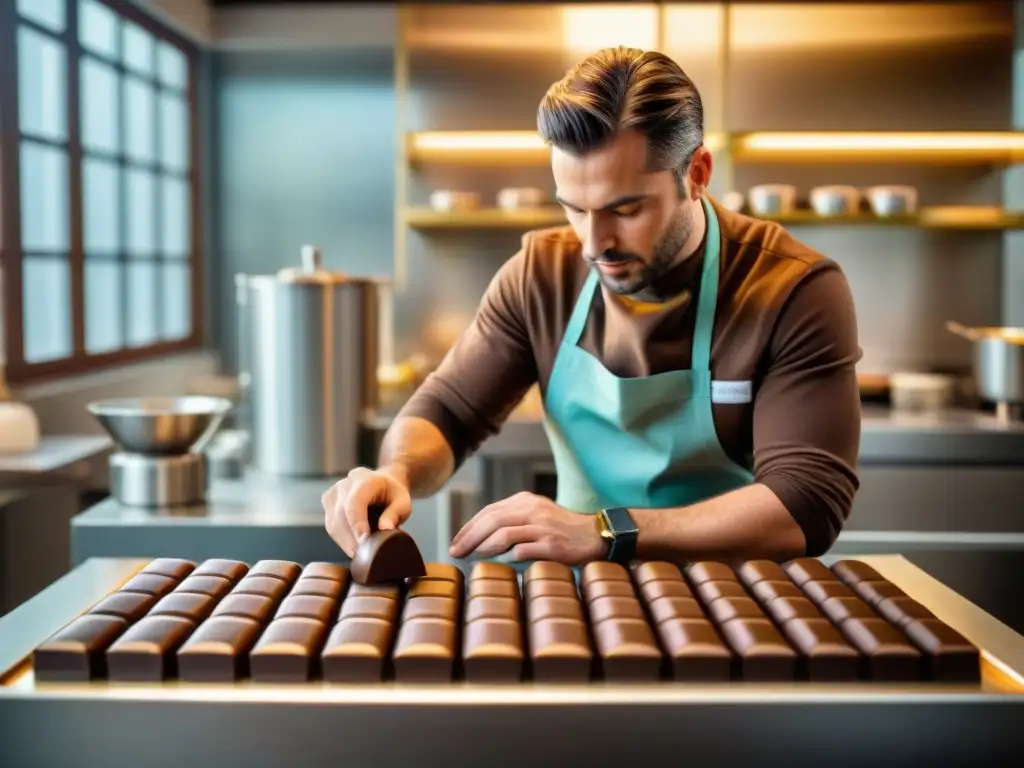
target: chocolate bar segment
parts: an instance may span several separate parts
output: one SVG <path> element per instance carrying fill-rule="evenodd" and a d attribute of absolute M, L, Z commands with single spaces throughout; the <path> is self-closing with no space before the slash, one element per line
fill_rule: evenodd
<path fill-rule="evenodd" d="M 395 584 L 365 585 L 353 583 L 348 591 L 348 597 L 384 597 L 388 599 L 397 600 L 401 593 L 400 587 Z"/>
<path fill-rule="evenodd" d="M 397 682 L 445 682 L 453 679 L 455 654 L 456 625 L 452 622 L 439 619 L 416 619 L 401 625 L 392 657 Z"/>
<path fill-rule="evenodd" d="M 465 609 L 465 619 L 466 623 L 485 618 L 495 618 L 512 619 L 519 616 L 520 608 L 519 603 L 516 599 L 504 597 L 481 596 L 468 599 Z"/>
<path fill-rule="evenodd" d="M 744 598 L 749 596 L 744 587 L 737 581 L 726 580 L 722 581 L 716 580 L 703 582 L 696 587 L 697 592 L 706 604 L 709 604 L 717 599 L 725 597 L 736 598 Z"/>
<path fill-rule="evenodd" d="M 462 571 L 457 567 L 453 565 L 445 563 L 427 563 L 425 577 L 432 579 L 449 581 L 456 584 L 461 588 L 464 583 L 464 577 Z"/>
<path fill-rule="evenodd" d="M 809 679 L 815 681 L 847 682 L 858 680 L 859 655 L 856 650 L 847 643 L 840 632 L 831 622 L 824 618 L 796 617 L 783 625 L 783 633 L 800 653 Z"/>
<path fill-rule="evenodd" d="M 679 597 L 692 598 L 693 594 L 688 585 L 682 581 L 661 580 L 646 583 L 640 587 L 640 591 L 645 601 L 649 603 L 660 598 L 667 597 Z"/>
<path fill-rule="evenodd" d="M 247 575 L 252 576 L 270 576 L 286 582 L 290 585 L 298 578 L 302 571 L 302 567 L 297 563 L 289 561 L 279 560 L 260 560 L 251 567 Z"/>
<path fill-rule="evenodd" d="M 473 579 L 468 583 L 467 597 L 470 598 L 483 596 L 519 598 L 519 587 L 516 582 L 503 579 Z"/>
<path fill-rule="evenodd" d="M 629 573 L 624 566 L 618 563 L 603 561 L 594 561 L 588 563 L 583 567 L 580 579 L 581 590 L 585 590 L 588 584 L 604 581 L 616 581 L 631 584 Z"/>
<path fill-rule="evenodd" d="M 196 569 L 196 564 L 188 560 L 175 558 L 156 558 L 148 563 L 140 573 L 163 575 L 179 581 L 187 576 Z"/>
<path fill-rule="evenodd" d="M 175 653 L 196 628 L 196 624 L 188 619 L 170 615 L 146 616 L 127 630 L 106 650 L 106 658 L 109 678 L 114 681 L 135 682 L 157 682 L 176 675 Z"/>
<path fill-rule="evenodd" d="M 338 564 L 326 562 L 310 562 L 302 569 L 299 579 L 324 579 L 338 582 L 344 586 L 349 581 L 349 571 L 345 566 Z"/>
<path fill-rule="evenodd" d="M 981 679 L 981 662 L 979 650 L 961 634 L 943 622 L 935 618 L 912 619 L 902 630 L 913 644 L 925 654 L 926 668 L 929 679 L 946 682 L 967 683 L 979 683 Z"/>
<path fill-rule="evenodd" d="M 721 625 L 733 619 L 741 618 L 746 619 L 762 619 L 767 618 L 764 612 L 756 602 L 748 597 L 725 597 L 714 601 L 707 606 L 707 613 L 717 624 Z"/>
<path fill-rule="evenodd" d="M 756 584 L 764 581 L 789 582 L 789 577 L 779 564 L 770 560 L 761 559 L 744 562 L 737 571 L 738 578 L 747 586 L 752 588 Z"/>
<path fill-rule="evenodd" d="M 103 599 L 88 611 L 92 614 L 101 614 L 121 617 L 132 624 L 147 613 L 157 601 L 156 597 L 150 594 L 137 592 L 113 592 Z"/>
<path fill-rule="evenodd" d="M 466 679 L 472 682 L 515 682 L 521 679 L 523 673 L 524 651 L 521 625 L 518 620 L 485 618 L 467 624 L 464 631 L 463 652 L 463 661 Z"/>
<path fill-rule="evenodd" d="M 854 560 L 841 560 L 832 565 L 832 572 L 843 582 L 851 586 L 861 581 L 883 581 L 884 577 L 875 569 L 871 566 L 860 561 Z"/>
<path fill-rule="evenodd" d="M 618 581 L 598 581 L 594 582 L 589 582 L 581 585 L 581 590 L 585 601 L 589 602 L 602 597 L 635 597 L 636 593 L 634 587 L 630 582 Z"/>
<path fill-rule="evenodd" d="M 564 618 L 577 620 L 581 622 L 585 620 L 583 609 L 578 599 L 565 597 L 549 597 L 543 596 L 530 601 L 527 610 L 530 621 L 538 621 L 550 618 Z M 631 600 L 635 602 L 635 598 L 605 598 L 609 601 L 620 600 Z"/>
<path fill-rule="evenodd" d="M 373 618 L 393 622 L 398 614 L 398 601 L 386 597 L 364 596 L 350 597 L 349 596 L 341 605 L 339 620 L 357 617 Z"/>
<path fill-rule="evenodd" d="M 801 587 L 812 581 L 836 581 L 837 577 L 821 561 L 814 558 L 797 558 L 786 563 L 783 568 L 794 583 Z"/>
<path fill-rule="evenodd" d="M 122 585 L 118 591 L 123 592 L 135 592 L 147 594 L 160 598 L 172 591 L 179 583 L 176 579 L 158 574 L 139 573 Z"/>
<path fill-rule="evenodd" d="M 329 598 L 316 596 L 304 595 L 293 596 L 289 595 L 281 603 L 275 615 L 274 622 L 289 618 L 306 618 L 316 620 L 326 625 L 333 623 L 337 613 L 337 603 Z"/>
<path fill-rule="evenodd" d="M 646 620 L 638 598 L 610 597 L 596 599 L 587 606 L 591 625 L 595 626 L 609 619 L 631 619 L 641 621 Z"/>
<path fill-rule="evenodd" d="M 848 586 L 838 581 L 811 581 L 803 584 L 803 590 L 807 597 L 816 604 L 820 605 L 828 599 L 832 597 L 852 597 L 856 595 Z"/>
<path fill-rule="evenodd" d="M 793 680 L 796 675 L 797 663 L 797 654 L 768 618 L 735 618 L 720 626 L 720 630 L 727 644 L 739 658 L 739 667 L 742 679 L 750 681 L 769 682 L 777 682 Z"/>
<path fill-rule="evenodd" d="M 728 681 L 731 676 L 732 655 L 710 622 L 702 618 L 672 618 L 658 624 L 657 631 L 662 647 L 670 660 L 673 678 L 680 681 L 703 682 Z"/>
<path fill-rule="evenodd" d="M 383 679 L 385 663 L 395 626 L 389 621 L 363 617 L 343 618 L 330 632 L 321 655 L 321 669 L 324 680 L 331 682 L 348 683 L 379 682 Z"/>
<path fill-rule="evenodd" d="M 885 598 L 874 607 L 876 611 L 891 624 L 901 629 L 914 620 L 931 619 L 936 618 L 928 609 L 908 596 Z"/>
<path fill-rule="evenodd" d="M 820 606 L 822 613 L 834 623 L 840 625 L 849 618 L 879 618 L 874 610 L 864 601 L 858 597 L 834 597 L 827 600 Z"/>
<path fill-rule="evenodd" d="M 593 627 L 595 642 L 601 661 L 604 680 L 626 682 L 657 680 L 660 676 L 663 658 L 661 651 L 648 623 L 644 620 L 629 618 L 612 618 Z"/>
<path fill-rule="evenodd" d="M 766 611 L 776 623 L 782 625 L 795 618 L 808 619 L 825 618 L 818 609 L 808 598 L 798 597 L 783 597 L 772 601 L 767 606 Z"/>
<path fill-rule="evenodd" d="M 524 597 L 527 602 L 542 596 L 561 597 L 567 597 L 578 600 L 579 594 L 575 582 L 569 582 L 557 580 L 546 580 L 537 579 L 524 582 L 523 589 Z"/>
<path fill-rule="evenodd" d="M 251 594 L 230 594 L 218 603 L 212 612 L 211 616 L 231 616 L 253 619 L 263 626 L 269 621 L 277 601 L 263 595 Z"/>
<path fill-rule="evenodd" d="M 289 584 L 282 580 L 271 576 L 247 575 L 238 582 L 231 591 L 231 595 L 252 594 L 268 597 L 277 602 L 289 592 Z"/>
<path fill-rule="evenodd" d="M 208 617 L 217 603 L 216 599 L 206 594 L 178 592 L 173 592 L 160 600 L 149 613 L 149 617 L 164 616 L 170 616 L 184 618 L 197 625 Z"/>
<path fill-rule="evenodd" d="M 216 576 L 192 575 L 183 580 L 174 591 L 181 593 L 191 593 L 207 595 L 217 599 L 222 597 L 232 590 L 232 583 L 226 577 Z"/>
<path fill-rule="evenodd" d="M 528 624 L 530 652 L 534 679 L 539 682 L 581 682 L 589 680 L 593 672 L 594 654 L 586 628 L 582 622 L 572 619 L 551 618 L 532 622 Z"/>
<path fill-rule="evenodd" d="M 361 584 L 374 584 L 401 581 L 426 575 L 426 567 L 421 554 L 413 538 L 407 533 L 399 529 L 373 532 L 360 543 L 351 564 L 350 571 L 353 580 Z"/>
<path fill-rule="evenodd" d="M 446 597 L 453 599 L 461 599 L 462 591 L 461 585 L 447 580 L 432 579 L 424 577 L 414 580 L 410 586 L 408 593 L 409 598 L 432 596 Z M 499 582 L 505 586 L 512 586 L 507 582 Z"/>
<path fill-rule="evenodd" d="M 675 563 L 660 561 L 650 561 L 639 564 L 633 571 L 633 580 L 639 588 L 648 582 L 665 580 L 672 581 L 683 581 L 683 575 L 681 570 Z"/>
<path fill-rule="evenodd" d="M 762 605 L 766 605 L 776 598 L 783 597 L 803 597 L 803 592 L 787 577 L 785 581 L 777 581 L 771 580 L 761 581 L 755 584 L 751 588 L 751 592 Z"/>
<path fill-rule="evenodd" d="M 263 628 L 255 620 L 232 616 L 215 616 L 202 623 L 177 652 L 178 675 L 183 680 L 194 682 L 231 682 L 248 676 L 248 654 Z M 256 576 L 252 579 L 268 578 Z"/>
<path fill-rule="evenodd" d="M 867 658 L 865 670 L 866 676 L 873 680 L 889 682 L 904 682 L 920 680 L 922 673 L 922 658 L 920 652 L 910 644 L 900 632 L 880 618 L 848 618 L 840 627 L 843 635 L 852 646 Z"/>
<path fill-rule="evenodd" d="M 101 614 L 85 614 L 75 619 L 37 647 L 32 655 L 35 678 L 42 682 L 87 681 L 91 679 L 106 677 L 106 666 L 105 651 L 129 626 L 127 621 L 121 617 Z"/>
<path fill-rule="evenodd" d="M 301 576 L 287 595 L 292 596 L 315 596 L 324 597 L 336 601 L 340 599 L 344 586 L 343 582 L 331 579 Z"/>
<path fill-rule="evenodd" d="M 565 564 L 551 561 L 538 561 L 531 564 L 525 571 L 523 575 L 523 580 L 524 584 L 537 580 L 562 581 L 568 582 L 575 585 L 575 581 L 571 568 Z"/>
<path fill-rule="evenodd" d="M 737 581 L 737 576 L 731 567 L 725 563 L 714 561 L 704 561 L 695 563 L 689 566 L 686 574 L 692 584 L 696 586 L 709 581 Z"/>
<path fill-rule="evenodd" d="M 321 650 L 327 631 L 326 625 L 319 620 L 297 616 L 291 616 L 284 618 L 275 618 L 262 634 L 249 655 L 250 673 L 254 682 L 303 682 L 319 675 L 319 662 Z"/>
<path fill-rule="evenodd" d="M 699 619 L 706 620 L 706 616 L 699 602 L 693 598 L 673 597 L 662 597 L 648 604 L 649 611 L 654 622 L 657 625 L 669 620 L 677 619 L 682 620 Z"/>
<path fill-rule="evenodd" d="M 873 607 L 878 605 L 887 598 L 906 597 L 905 593 L 893 583 L 885 580 L 880 581 L 863 581 L 859 582 L 852 587 L 855 593 Z"/>
<path fill-rule="evenodd" d="M 505 563 L 486 561 L 480 561 L 473 564 L 470 574 L 470 580 L 477 579 L 494 579 L 517 580 L 517 575 L 515 569 L 511 566 Z"/>
<path fill-rule="evenodd" d="M 431 596 L 411 598 L 405 603 L 402 614 L 402 622 L 422 618 L 438 618 L 454 622 L 459 619 L 458 612 L 459 604 L 454 598 Z M 514 609 L 509 618 L 517 616 L 518 612 Z M 488 598 L 476 598 L 477 601 Z M 501 598 L 490 598 L 498 601 Z M 509 601 L 514 605 L 516 601 Z"/>
<path fill-rule="evenodd" d="M 192 572 L 192 575 L 216 575 L 223 576 L 233 583 L 245 576 L 249 569 L 248 565 L 243 562 L 235 560 L 219 559 L 208 559 L 199 564 L 196 569 Z"/>

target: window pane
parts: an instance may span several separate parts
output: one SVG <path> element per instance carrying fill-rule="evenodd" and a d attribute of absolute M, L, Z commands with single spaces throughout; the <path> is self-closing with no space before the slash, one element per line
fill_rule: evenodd
<path fill-rule="evenodd" d="M 187 119 L 188 112 L 185 100 L 173 94 L 165 93 L 160 96 L 161 118 L 161 143 L 162 147 L 161 158 L 163 165 L 168 169 L 184 171 L 188 169 L 188 138 L 189 134 Z"/>
<path fill-rule="evenodd" d="M 118 261 L 97 259 L 85 262 L 84 277 L 85 344 L 87 352 L 93 354 L 113 351 L 123 347 L 121 287 L 121 276 L 122 266 Z"/>
<path fill-rule="evenodd" d="M 159 79 L 164 85 L 182 90 L 186 90 L 188 73 L 186 57 L 180 50 L 164 42 L 159 42 L 158 50 Z"/>
<path fill-rule="evenodd" d="M 112 58 L 116 58 L 118 53 L 118 19 L 115 13 L 97 0 L 81 0 L 79 7 L 79 24 L 78 35 L 82 47 Z"/>
<path fill-rule="evenodd" d="M 117 164 L 100 159 L 87 157 L 83 159 L 82 173 L 83 197 L 83 226 L 84 248 L 86 255 L 117 254 L 120 248 L 120 224 L 119 169 Z"/>
<path fill-rule="evenodd" d="M 126 77 L 125 82 L 126 153 L 132 159 L 143 162 L 150 162 L 154 160 L 154 90 L 149 84 L 132 77 Z"/>
<path fill-rule="evenodd" d="M 128 264 L 128 299 L 127 338 L 130 346 L 143 346 L 156 342 L 158 338 L 158 323 L 157 270 L 159 265 L 155 262 L 133 262 Z"/>
<path fill-rule="evenodd" d="M 67 133 L 67 121 L 66 54 L 63 46 L 47 36 L 22 25 L 18 33 L 18 57 L 19 121 L 22 132 L 56 140 L 65 140 Z"/>
<path fill-rule="evenodd" d="M 72 350 L 72 338 L 70 313 L 71 301 L 69 285 L 69 266 L 66 259 L 25 256 L 22 263 L 23 287 L 23 332 L 24 358 L 27 363 L 43 362 L 68 357 Z"/>
<path fill-rule="evenodd" d="M 123 60 L 126 66 L 143 74 L 149 75 L 153 74 L 154 41 L 151 35 L 136 24 L 125 21 L 123 28 Z"/>
<path fill-rule="evenodd" d="M 190 255 L 191 230 L 190 224 L 189 185 L 185 180 L 172 177 L 164 177 L 162 187 L 162 219 L 161 223 L 162 241 L 162 250 L 165 255 L 173 257 L 186 257 Z"/>
<path fill-rule="evenodd" d="M 85 148 L 108 153 L 116 153 L 120 148 L 118 119 L 119 93 L 117 72 L 114 68 L 87 57 L 83 57 L 80 66 L 81 93 L 80 110 L 82 129 L 82 143 Z"/>
<path fill-rule="evenodd" d="M 163 314 L 162 335 L 165 340 L 176 340 L 188 337 L 191 331 L 191 304 L 190 265 L 185 263 L 162 264 L 162 278 L 161 282 Z"/>
<path fill-rule="evenodd" d="M 63 31 L 65 27 L 65 0 L 18 0 L 18 12 L 24 17 L 32 20 L 57 32 Z"/>
<path fill-rule="evenodd" d="M 130 256 L 154 256 L 156 251 L 154 203 L 155 181 L 152 172 L 129 168 L 126 173 L 127 225 L 127 250 Z"/>
<path fill-rule="evenodd" d="M 23 140 L 20 152 L 20 189 L 22 246 L 24 250 L 54 251 L 63 252 L 68 249 L 68 159 L 65 151 Z"/>

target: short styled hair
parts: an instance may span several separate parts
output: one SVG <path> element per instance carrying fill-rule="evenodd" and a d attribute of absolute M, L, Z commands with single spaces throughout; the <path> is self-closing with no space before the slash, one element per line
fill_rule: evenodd
<path fill-rule="evenodd" d="M 680 186 L 689 162 L 697 148 L 703 143 L 703 107 L 698 89 L 677 63 L 662 53 L 624 47 L 602 49 L 583 60 L 549 88 L 538 108 L 538 127 L 540 135 L 549 144 L 575 155 L 583 155 L 612 141 L 621 132 L 634 129 L 646 138 L 649 149 L 649 163 L 653 170 L 673 170 Z"/>

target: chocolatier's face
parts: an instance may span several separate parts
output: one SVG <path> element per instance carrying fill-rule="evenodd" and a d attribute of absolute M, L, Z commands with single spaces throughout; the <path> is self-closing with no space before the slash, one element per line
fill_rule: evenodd
<path fill-rule="evenodd" d="M 691 242 L 700 211 L 700 199 L 707 187 L 711 170 L 711 155 L 702 147 L 694 154 L 680 190 L 676 175 L 672 170 L 654 170 L 650 168 L 647 143 L 641 134 L 628 130 L 601 148 L 580 157 L 556 147 L 552 149 L 552 165 L 557 197 L 582 244 L 584 258 L 597 272 L 607 290 L 620 295 L 639 294 L 669 269 L 687 249 L 699 245 Z"/>

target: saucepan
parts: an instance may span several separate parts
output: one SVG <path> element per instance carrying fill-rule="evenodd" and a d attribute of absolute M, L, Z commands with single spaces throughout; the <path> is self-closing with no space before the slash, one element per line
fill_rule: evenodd
<path fill-rule="evenodd" d="M 1024 403 L 1024 328 L 996 327 L 983 327 L 973 328 L 951 321 L 946 324 L 948 330 L 972 342 L 974 346 L 974 378 L 978 395 L 985 400 L 997 404 L 1004 410 L 1011 406 L 1019 406 Z"/>

